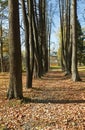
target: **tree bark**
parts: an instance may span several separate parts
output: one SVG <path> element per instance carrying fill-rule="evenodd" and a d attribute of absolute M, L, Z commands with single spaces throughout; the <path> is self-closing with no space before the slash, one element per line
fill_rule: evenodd
<path fill-rule="evenodd" d="M 72 80 L 75 81 L 80 81 L 80 77 L 78 72 L 77 63 L 77 27 L 76 26 L 77 22 L 76 24 L 77 20 L 77 1 L 75 0 L 72 1 L 72 5 L 73 9 L 72 7 L 73 12 L 73 16 L 72 14 L 73 20 L 72 24 L 73 36 L 72 49 Z"/>
<path fill-rule="evenodd" d="M 0 27 L 1 25 L 0 30 L 1 35 L 0 38 L 0 42 L 1 46 L 0 50 L 1 56 L 1 64 L 0 69 L 1 67 L 1 72 L 4 72 L 3 65 L 3 45 L 2 34 L 3 36 L 2 32 L 3 34 L 2 27 L 2 18 L 1 20 Z"/>
<path fill-rule="evenodd" d="M 20 37 L 20 33 L 19 18 L 19 5 L 18 0 L 13 0 L 15 1 L 10 0 L 8 1 L 9 9 L 9 45 L 10 61 L 10 74 L 9 87 L 7 95 L 8 99 L 17 98 L 23 98 L 22 89 L 22 73 L 21 58 L 21 52 Z"/>

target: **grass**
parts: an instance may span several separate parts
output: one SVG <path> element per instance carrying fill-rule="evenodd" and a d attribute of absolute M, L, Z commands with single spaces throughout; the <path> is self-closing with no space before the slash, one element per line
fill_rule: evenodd
<path fill-rule="evenodd" d="M 57 65 L 53 66 L 50 66 L 50 69 L 61 69 L 61 66 L 55 66 Z"/>
<path fill-rule="evenodd" d="M 8 105 L 8 107 L 15 107 L 19 105 L 21 105 L 22 100 L 12 99 L 14 100 L 9 100 Z"/>
<path fill-rule="evenodd" d="M 8 130 L 6 127 L 2 126 L 0 126 L 0 130 Z"/>
<path fill-rule="evenodd" d="M 79 66 L 78 69 L 80 71 L 85 71 L 85 66 Z"/>
<path fill-rule="evenodd" d="M 61 66 L 52 65 L 51 64 L 50 69 L 61 69 Z M 81 71 L 85 71 L 85 66 L 78 66 L 78 70 Z"/>

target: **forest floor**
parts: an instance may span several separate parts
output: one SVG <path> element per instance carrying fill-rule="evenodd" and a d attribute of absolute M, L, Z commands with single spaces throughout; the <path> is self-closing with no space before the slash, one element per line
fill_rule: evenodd
<path fill-rule="evenodd" d="M 33 88 L 28 90 L 25 88 L 26 78 L 25 74 L 23 74 L 23 85 L 24 83 L 23 90 L 23 94 L 25 98 L 24 102 L 19 100 L 7 100 L 6 95 L 8 87 L 9 74 L 5 73 L 1 73 L 0 76 L 0 130 L 85 130 L 85 72 L 81 68 L 80 73 L 80 74 L 82 81 L 80 82 L 73 82 L 69 77 L 65 77 L 63 72 L 59 70 L 50 71 L 40 79 L 33 80 Z"/>

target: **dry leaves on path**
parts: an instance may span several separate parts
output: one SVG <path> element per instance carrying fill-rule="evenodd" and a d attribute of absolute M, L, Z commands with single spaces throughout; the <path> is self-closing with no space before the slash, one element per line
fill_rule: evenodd
<path fill-rule="evenodd" d="M 28 90 L 24 87 L 23 92 L 25 98 L 24 101 L 16 100 L 12 100 L 8 101 L 6 98 L 6 94 L 8 81 L 8 75 L 0 75 L 0 79 L 2 79 L 0 83 L 0 90 L 1 88 L 0 97 L 0 127 L 7 128 L 10 130 L 85 130 L 85 77 L 84 73 L 80 73 L 83 80 L 82 82 L 73 82 L 68 78 L 64 77 L 64 74 L 60 71 L 55 71 L 53 72 L 51 71 L 41 78 L 42 79 L 33 80 L 33 88 Z M 25 87 L 25 80 L 26 78 L 24 73 L 23 78 L 23 82 Z"/>

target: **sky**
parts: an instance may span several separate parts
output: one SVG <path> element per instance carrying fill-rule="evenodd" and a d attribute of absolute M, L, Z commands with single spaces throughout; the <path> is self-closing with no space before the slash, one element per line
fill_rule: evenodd
<path fill-rule="evenodd" d="M 59 10 L 58 6 L 59 8 L 57 1 L 59 0 L 49 0 L 47 1 L 53 4 L 53 7 L 52 7 L 54 10 L 53 19 L 53 23 L 55 24 L 52 24 L 52 28 L 51 41 L 52 45 L 51 43 L 51 48 L 53 51 L 57 51 L 59 46 L 59 39 L 57 35 L 59 33 L 60 29 L 60 21 L 59 14 Z M 85 5 L 85 0 L 77 0 L 79 1 L 78 4 L 78 17 L 81 25 L 85 27 L 85 19 L 84 21 L 83 16 L 85 13 L 85 9 L 84 11 Z"/>
<path fill-rule="evenodd" d="M 52 24 L 52 31 L 51 38 L 51 42 L 55 44 L 52 44 L 51 46 L 52 51 L 54 51 L 58 50 L 59 46 L 59 39 L 57 35 L 59 33 L 60 27 L 60 22 L 59 13 L 58 4 L 55 2 L 58 0 L 53 0 L 50 2 L 52 2 L 56 11 L 56 13 L 55 13 L 53 18 L 54 24 L 53 26 Z M 80 0 L 79 2 L 78 0 L 78 5 L 77 10 L 78 18 L 80 22 L 81 26 L 85 27 L 85 21 L 83 17 L 85 13 L 85 9 L 84 11 L 85 5 L 85 0 Z"/>
<path fill-rule="evenodd" d="M 58 33 L 60 29 L 58 28 L 60 28 L 60 24 L 59 11 L 57 2 L 56 1 L 58 0 L 50 0 L 53 5 L 52 8 L 53 13 L 54 12 L 52 16 L 53 18 L 53 22 L 51 32 L 51 47 L 50 47 L 52 51 L 56 51 L 58 49 L 59 45 L 59 41 L 57 36 L 57 32 Z"/>

